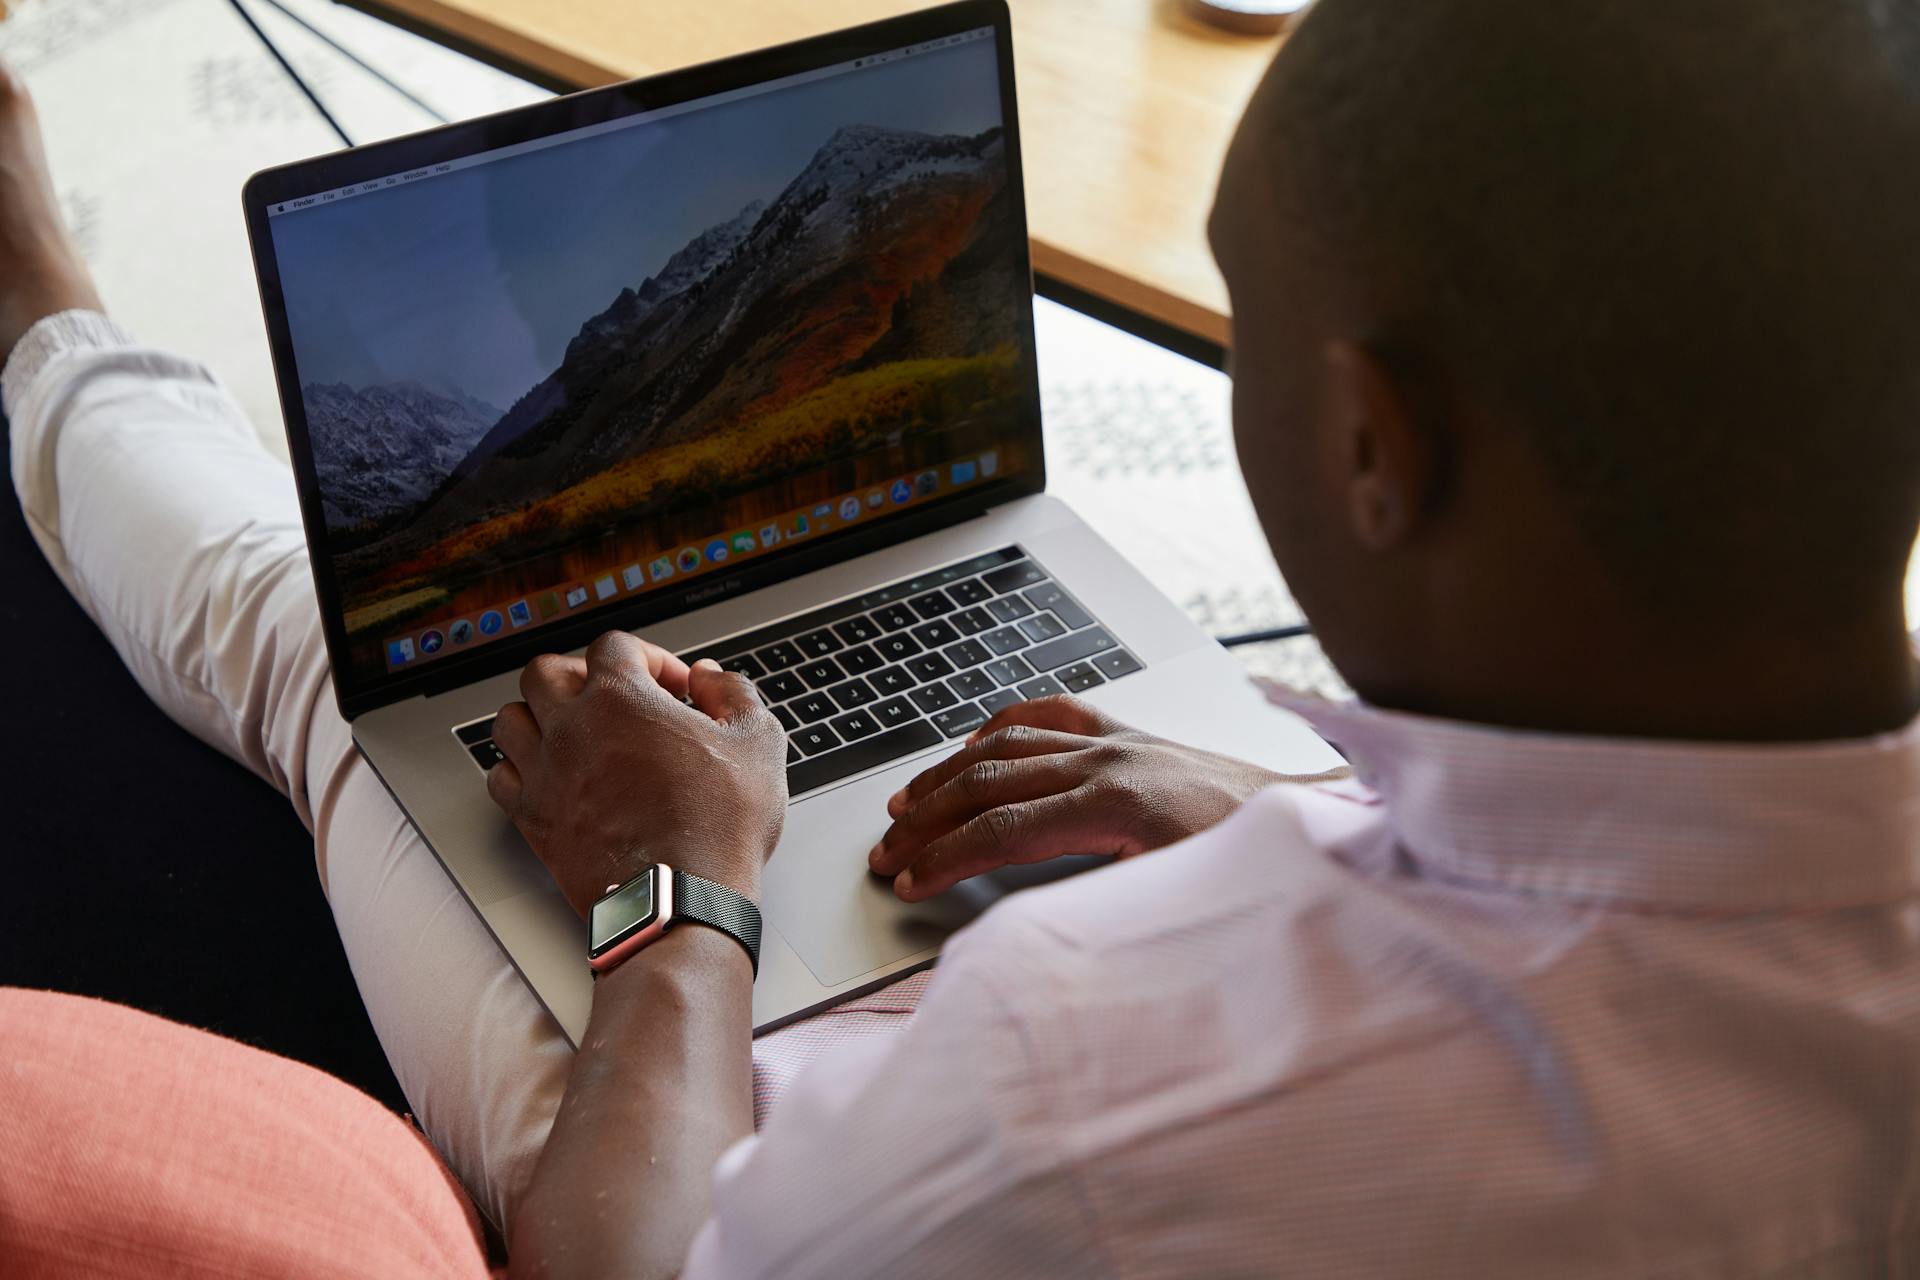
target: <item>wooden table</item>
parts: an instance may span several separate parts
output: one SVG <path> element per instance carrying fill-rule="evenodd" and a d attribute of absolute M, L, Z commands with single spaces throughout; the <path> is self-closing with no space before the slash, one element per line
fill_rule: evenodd
<path fill-rule="evenodd" d="M 1206 246 L 1205 224 L 1222 158 L 1238 116 L 1278 45 L 1278 39 L 1227 34 L 1188 17 L 1178 0 L 1011 0 L 1029 213 L 1037 273 L 1210 347 L 1225 348 L 1229 334 L 1227 294 Z M 914 0 L 347 0 L 446 42 L 557 85 L 587 87 L 654 73 L 923 7 Z"/>

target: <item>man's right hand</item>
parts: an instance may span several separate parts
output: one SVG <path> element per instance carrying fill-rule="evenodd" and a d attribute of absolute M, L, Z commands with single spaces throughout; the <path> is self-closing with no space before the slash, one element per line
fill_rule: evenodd
<path fill-rule="evenodd" d="M 26 87 L 8 66 L 0 63 L 0 363 L 4 361 L 27 330 L 43 317 L 70 309 L 101 310 L 102 306 L 83 261 L 68 235 L 59 212 L 45 158 L 37 116 Z"/>
<path fill-rule="evenodd" d="M 1057 697 L 1017 704 L 992 717 L 959 752 L 921 774 L 888 802 L 893 825 L 868 857 L 873 872 L 893 878 L 896 894 L 906 901 L 921 901 L 967 878 L 1008 864 L 1032 863 L 1067 854 L 1110 854 L 1123 858 L 1163 847 L 1196 834 L 1229 816 L 1252 794 L 1277 782 L 1319 780 L 1288 777 L 1227 756 L 1184 746 L 1129 728 L 1073 697 Z"/>

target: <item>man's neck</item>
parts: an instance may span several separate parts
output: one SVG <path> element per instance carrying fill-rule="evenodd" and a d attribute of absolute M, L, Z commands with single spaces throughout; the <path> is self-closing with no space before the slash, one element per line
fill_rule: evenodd
<path fill-rule="evenodd" d="M 1827 741 L 1864 737 L 1900 729 L 1920 714 L 1920 673 L 1900 610 L 1851 627 L 1815 624 L 1753 630 L 1736 644 L 1644 629 L 1561 631 L 1559 643 L 1518 635 L 1438 646 L 1454 654 L 1430 653 L 1408 681 L 1355 679 L 1355 688 L 1376 705 L 1459 720 L 1572 734 L 1710 741 Z"/>

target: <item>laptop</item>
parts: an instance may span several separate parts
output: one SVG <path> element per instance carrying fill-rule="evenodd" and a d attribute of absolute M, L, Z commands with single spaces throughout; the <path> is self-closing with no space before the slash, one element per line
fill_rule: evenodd
<path fill-rule="evenodd" d="M 1303 722 L 1267 707 L 1232 659 L 1046 488 L 1031 285 L 1007 8 L 996 0 L 964 2 L 269 170 L 248 181 L 244 204 L 339 704 L 360 749 L 542 1002 L 577 1045 L 591 1005 L 585 929 L 485 791 L 493 719 L 534 654 L 578 650 L 608 628 L 632 629 L 692 660 L 706 655 L 751 678 L 788 732 L 789 821 L 764 881 L 765 935 L 753 1017 L 763 1031 L 932 963 L 944 938 L 1025 880 L 1009 870 L 910 907 L 866 869 L 865 854 L 887 827 L 885 799 L 1005 705 L 1069 691 L 1142 728 L 1301 773 L 1339 763 Z"/>

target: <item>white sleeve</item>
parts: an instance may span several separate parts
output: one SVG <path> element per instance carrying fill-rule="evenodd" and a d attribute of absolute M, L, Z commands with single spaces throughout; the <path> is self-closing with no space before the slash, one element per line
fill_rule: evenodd
<path fill-rule="evenodd" d="M 974 1276 L 1006 1273 L 1012 1263 L 1033 1274 L 1083 1275 L 1094 1254 L 1081 1210 L 1046 1124 L 1045 1090 L 1035 1078 L 1032 1037 L 1004 989 L 1012 977 L 1046 972 L 1049 949 L 1061 944 L 1005 909 L 994 911 L 952 942 L 910 1028 L 900 1036 L 856 1045 L 822 1058 L 803 1073 L 761 1134 L 731 1149 L 716 1166 L 713 1215 L 696 1240 L 681 1280 L 758 1278 L 845 1280 L 863 1276 Z"/>

